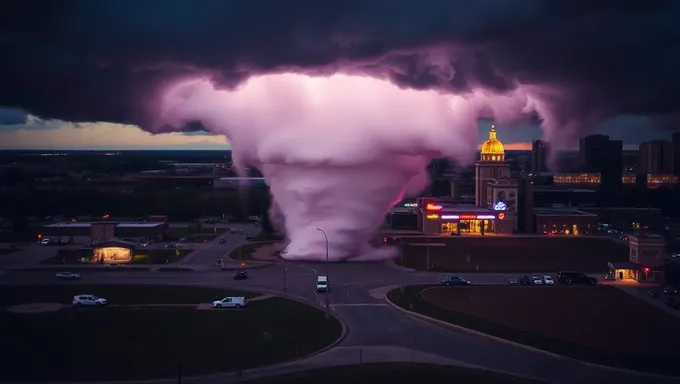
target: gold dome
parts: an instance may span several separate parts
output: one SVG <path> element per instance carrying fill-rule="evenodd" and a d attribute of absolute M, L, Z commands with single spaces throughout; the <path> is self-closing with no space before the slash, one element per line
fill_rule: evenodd
<path fill-rule="evenodd" d="M 489 135 L 488 140 L 481 145 L 481 159 L 484 161 L 504 161 L 504 147 L 501 141 L 497 139 L 497 135 L 496 131 L 495 126 L 492 125 Z"/>

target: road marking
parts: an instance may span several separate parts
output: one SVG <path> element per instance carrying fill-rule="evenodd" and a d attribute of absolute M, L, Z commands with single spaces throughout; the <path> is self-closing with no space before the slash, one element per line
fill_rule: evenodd
<path fill-rule="evenodd" d="M 329 306 L 334 307 L 367 307 L 371 306 L 380 307 L 386 307 L 387 305 L 388 304 L 378 303 L 353 303 L 351 304 L 332 304 Z"/>

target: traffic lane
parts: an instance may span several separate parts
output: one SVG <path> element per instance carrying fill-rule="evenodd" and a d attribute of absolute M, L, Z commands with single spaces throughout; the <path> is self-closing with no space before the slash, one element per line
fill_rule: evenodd
<path fill-rule="evenodd" d="M 442 326 L 405 316 L 388 307 L 380 306 L 335 306 L 334 311 L 345 322 L 349 333 L 340 346 L 394 345 L 434 354 L 472 364 L 484 366 L 526 376 L 538 377 L 557 383 L 571 383 L 586 380 L 598 381 L 613 380 L 625 383 L 639 382 L 645 377 L 606 369 L 599 369 L 571 359 L 555 357 L 459 330 Z"/>
<path fill-rule="evenodd" d="M 217 237 L 209 242 L 200 244 L 200 246 L 180 261 L 179 265 L 214 265 L 219 259 L 228 257 L 227 256 L 232 250 L 245 242 L 245 237 L 237 234 L 227 234 L 221 237 Z M 223 244 L 220 243 L 222 237 L 227 241 Z"/>
<path fill-rule="evenodd" d="M 64 280 L 56 278 L 57 271 L 49 271 L 27 272 L 7 271 L 0 279 L 0 283 L 5 284 L 23 284 L 27 285 L 34 284 L 90 284 L 94 283 L 125 284 L 168 284 L 172 283 L 179 284 L 203 283 L 207 284 L 214 283 L 219 284 L 233 277 L 227 272 L 213 272 L 207 273 L 187 272 L 131 272 L 127 271 L 107 272 L 95 272 L 79 271 L 81 278 L 77 280 Z"/>

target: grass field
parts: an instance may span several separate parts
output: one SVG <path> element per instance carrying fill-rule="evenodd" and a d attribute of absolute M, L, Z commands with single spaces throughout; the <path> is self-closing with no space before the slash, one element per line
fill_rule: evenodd
<path fill-rule="evenodd" d="M 457 383 L 466 384 L 470 383 L 485 384 L 538 384 L 543 382 L 486 371 L 460 367 L 415 363 L 405 363 L 373 363 L 325 368 L 273 377 L 259 380 L 245 381 L 244 384 L 311 384 L 380 383 Z"/>
<path fill-rule="evenodd" d="M 298 302 L 280 298 L 272 298 L 265 300 L 251 302 L 245 310 L 197 310 L 191 307 L 136 307 L 68 308 L 52 313 L 36 314 L 16 314 L 0 310 L 0 353 L 3 357 L 3 368 L 0 372 L 0 381 L 38 381 L 117 380 L 146 379 L 176 376 L 179 370 L 185 376 L 237 370 L 276 363 L 305 355 L 321 349 L 335 341 L 341 334 L 341 325 L 335 318 L 325 319 L 323 311 Z"/>
<path fill-rule="evenodd" d="M 91 294 L 108 299 L 110 304 L 189 304 L 211 302 L 217 297 L 221 298 L 227 296 L 241 296 L 250 297 L 257 294 L 249 292 L 242 292 L 218 288 L 170 285 L 138 285 L 126 284 L 116 285 L 94 284 L 55 284 L 53 285 L 0 285 L 0 306 L 6 306 L 39 302 L 70 304 L 74 295 L 79 294 Z"/>
<path fill-rule="evenodd" d="M 403 295 L 398 289 L 388 292 L 388 298 L 401 307 L 455 324 L 559 354 L 590 362 L 638 370 L 671 374 L 680 374 L 680 356 L 677 352 L 680 336 L 677 331 L 680 321 L 675 317 L 655 307 L 613 287 L 467 287 L 456 288 L 413 286 L 407 288 Z"/>
<path fill-rule="evenodd" d="M 562 270 L 575 270 L 587 272 L 608 272 L 607 262 L 628 260 L 629 255 L 628 246 L 604 238 L 580 237 L 489 237 L 464 237 L 431 239 L 431 243 L 446 244 L 446 246 L 429 246 L 430 270 L 445 272 L 467 272 L 471 271 L 507 273 L 520 272 L 548 272 Z M 426 238 L 412 238 L 404 237 L 404 266 L 412 269 L 425 270 L 427 266 L 427 247 L 414 245 L 426 242 Z M 401 265 L 401 258 L 396 258 L 396 263 Z"/>

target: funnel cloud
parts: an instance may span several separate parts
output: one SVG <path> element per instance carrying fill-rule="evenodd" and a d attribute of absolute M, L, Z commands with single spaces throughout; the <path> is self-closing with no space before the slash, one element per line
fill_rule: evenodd
<path fill-rule="evenodd" d="M 368 245 L 388 208 L 403 196 L 417 194 L 427 183 L 424 166 L 431 157 L 449 157 L 464 163 L 472 160 L 478 117 L 493 118 L 500 126 L 525 121 L 540 123 L 544 138 L 555 149 L 570 146 L 604 120 L 625 115 L 650 117 L 661 128 L 677 128 L 680 123 L 680 104 L 675 101 L 680 79 L 675 73 L 680 65 L 680 2 L 671 0 L 551 0 L 479 0 L 472 2 L 459 0 L 227 1 L 65 1 L 8 0 L 0 17 L 0 52 L 11 60 L 0 60 L 0 120 L 11 125 L 27 121 L 25 114 L 71 122 L 107 122 L 135 124 L 152 133 L 206 130 L 228 136 L 238 168 L 256 167 L 264 173 L 274 198 L 271 214 L 276 227 L 283 228 L 291 241 L 287 257 L 302 259 L 325 257 L 325 239 L 317 227 L 327 231 L 332 260 L 384 258 L 388 253 Z"/>

